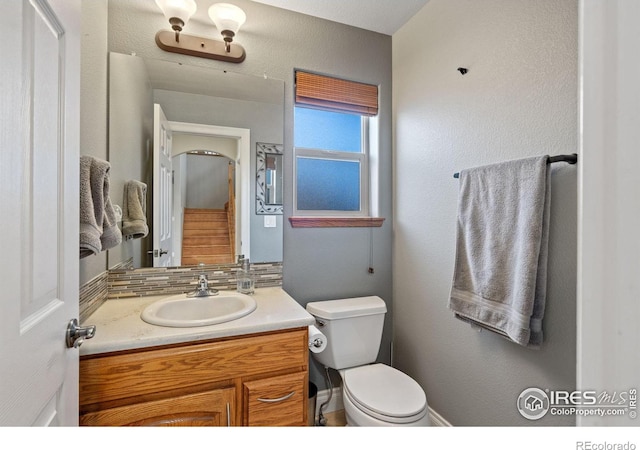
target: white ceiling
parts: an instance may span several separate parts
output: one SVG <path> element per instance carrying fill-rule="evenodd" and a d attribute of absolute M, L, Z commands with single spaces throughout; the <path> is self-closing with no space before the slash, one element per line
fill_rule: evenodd
<path fill-rule="evenodd" d="M 305 14 L 385 34 L 392 35 L 429 1 L 427 0 L 253 0 L 253 1 Z"/>

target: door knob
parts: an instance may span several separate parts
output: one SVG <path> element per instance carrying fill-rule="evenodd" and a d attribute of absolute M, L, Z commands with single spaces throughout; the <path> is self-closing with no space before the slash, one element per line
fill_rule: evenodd
<path fill-rule="evenodd" d="M 92 325 L 85 327 L 79 327 L 77 319 L 73 318 L 69 323 L 67 328 L 66 337 L 66 344 L 68 348 L 77 348 L 83 343 L 85 339 L 90 339 L 94 337 L 96 330 L 96 326 Z"/>

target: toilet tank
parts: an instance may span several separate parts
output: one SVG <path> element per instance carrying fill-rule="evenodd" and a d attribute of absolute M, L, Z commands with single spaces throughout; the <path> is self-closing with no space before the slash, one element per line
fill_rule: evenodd
<path fill-rule="evenodd" d="M 313 357 L 325 366 L 337 369 L 341 369 L 359 366 L 375 362 L 379 351 L 384 322 L 384 316 L 387 310 L 384 301 L 378 296 L 369 296 L 307 303 L 306 310 L 316 318 L 316 326 L 327 337 L 327 345 L 324 351 L 312 354 Z"/>

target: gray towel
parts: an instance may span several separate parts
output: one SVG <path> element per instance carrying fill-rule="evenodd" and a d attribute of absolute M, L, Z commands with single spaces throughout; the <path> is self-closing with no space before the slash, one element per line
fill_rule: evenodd
<path fill-rule="evenodd" d="M 142 238 L 147 236 L 148 232 L 148 228 L 146 218 L 146 197 L 147 185 L 136 180 L 132 180 L 125 183 L 123 209 L 123 233 L 126 238 Z"/>
<path fill-rule="evenodd" d="M 95 254 L 113 247 L 121 243 L 122 235 L 117 225 L 115 213 L 109 195 L 109 178 L 110 164 L 106 161 L 89 156 L 81 156 L 80 161 L 80 258 Z"/>
<path fill-rule="evenodd" d="M 449 305 L 456 317 L 498 333 L 523 346 L 539 348 L 543 340 L 542 321 L 545 309 L 550 196 L 549 156 L 541 156 L 460 171 L 460 181 L 455 268 Z"/>
<path fill-rule="evenodd" d="M 93 199 L 95 212 L 102 208 L 102 233 L 100 237 L 102 249 L 104 251 L 119 245 L 122 241 L 122 235 L 117 223 L 116 214 L 109 196 L 110 186 L 110 177 L 109 179 L 110 165 L 108 162 L 94 158 L 91 171 L 92 183 L 95 184 L 97 191 Z M 99 187 L 102 186 L 101 192 Z"/>
<path fill-rule="evenodd" d="M 80 258 L 99 253 L 102 247 L 100 237 L 102 233 L 101 226 L 98 225 L 94 209 L 91 174 L 91 168 L 94 157 L 82 156 L 80 158 Z"/>

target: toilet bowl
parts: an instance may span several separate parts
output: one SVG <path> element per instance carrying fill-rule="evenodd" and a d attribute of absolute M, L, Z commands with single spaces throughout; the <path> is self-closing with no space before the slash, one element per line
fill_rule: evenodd
<path fill-rule="evenodd" d="M 386 305 L 380 297 L 371 296 L 307 303 L 306 310 L 316 318 L 316 325 L 326 337 L 326 347 L 321 353 L 312 353 L 313 357 L 326 367 L 337 369 L 342 379 L 343 402 L 348 426 L 429 426 L 429 420 L 427 399 L 423 390 L 417 382 L 403 372 L 381 363 L 375 363 L 381 341 Z"/>

